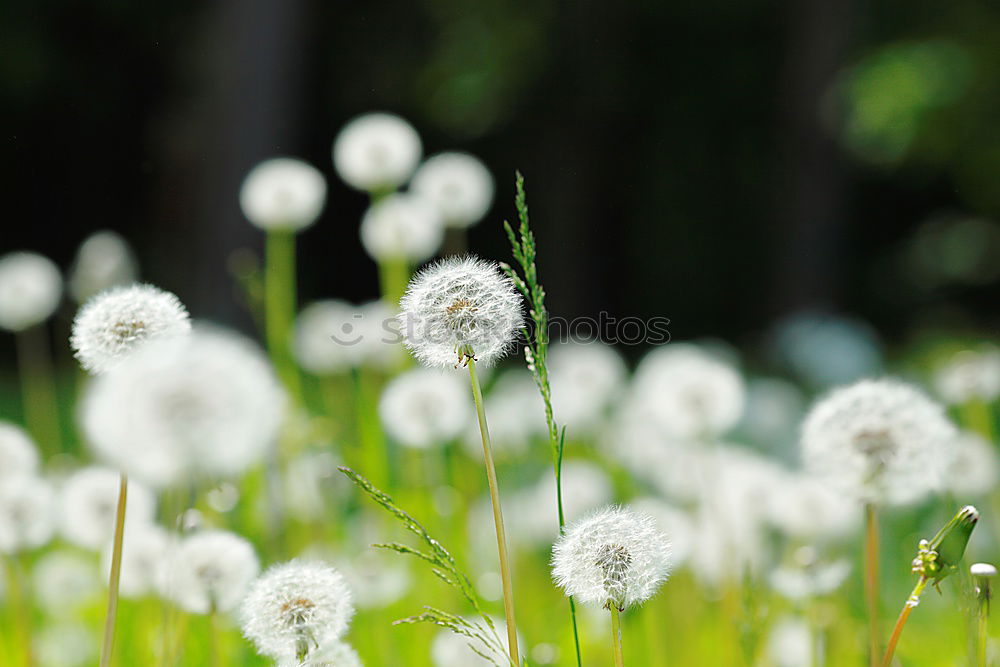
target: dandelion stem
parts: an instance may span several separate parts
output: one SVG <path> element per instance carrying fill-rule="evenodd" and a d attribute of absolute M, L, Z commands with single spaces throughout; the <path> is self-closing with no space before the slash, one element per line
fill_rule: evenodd
<path fill-rule="evenodd" d="M 397 308 L 406 290 L 410 277 L 410 267 L 408 261 L 401 257 L 385 258 L 378 262 L 380 285 L 383 299 L 386 305 L 393 309 Z"/>
<path fill-rule="evenodd" d="M 100 667 L 106 667 L 110 666 L 113 649 L 119 592 L 124 526 L 127 496 L 127 476 L 121 472 L 120 479 L 120 486 L 117 504 L 116 518 L 109 585 L 108 601 L 104 635 L 101 653 Z"/>
<path fill-rule="evenodd" d="M 980 604 L 978 615 L 977 650 L 977 667 L 987 667 L 987 649 L 989 604 Z"/>
<path fill-rule="evenodd" d="M 280 229 L 272 229 L 267 232 L 266 241 L 265 284 L 265 327 L 268 350 L 280 378 L 294 400 L 301 401 L 302 395 L 299 375 L 291 356 L 290 336 L 295 310 L 296 277 L 295 270 L 295 231 Z"/>
<path fill-rule="evenodd" d="M 612 623 L 612 648 L 615 667 L 623 667 L 624 664 L 623 659 L 622 642 L 620 618 L 620 612 L 615 604 L 611 604 L 610 608 Z"/>
<path fill-rule="evenodd" d="M 47 332 L 43 324 L 17 334 L 16 343 L 23 400 L 23 414 L 28 430 L 47 452 L 56 453 L 61 452 L 57 399 L 52 361 Z"/>
<path fill-rule="evenodd" d="M 888 667 L 891 665 L 895 650 L 903 629 L 912 610 L 919 602 L 919 597 L 930 580 L 925 576 L 921 576 L 907 600 L 897 620 L 889 641 L 885 654 L 882 661 L 882 667 Z"/>
<path fill-rule="evenodd" d="M 15 612 L 15 630 L 22 648 L 23 664 L 27 667 L 32 667 L 34 660 L 32 648 L 30 627 L 32 606 L 27 588 L 24 584 L 24 569 L 19 559 L 15 556 L 7 559 L 8 566 L 6 570 L 11 599 L 11 605 Z"/>
<path fill-rule="evenodd" d="M 866 534 L 865 547 L 865 592 L 869 622 L 869 640 L 870 664 L 874 667 L 878 666 L 879 644 L 878 599 L 878 533 L 876 509 L 874 503 L 866 503 L 865 508 Z"/>
<path fill-rule="evenodd" d="M 500 565 L 508 639 L 509 654 L 513 665 L 517 666 L 521 664 L 518 649 L 513 597 L 513 591 L 508 552 L 496 474 L 480 384 L 476 370 L 475 358 L 468 357 L 467 362 L 482 440 L 485 462 L 495 524 Z"/>

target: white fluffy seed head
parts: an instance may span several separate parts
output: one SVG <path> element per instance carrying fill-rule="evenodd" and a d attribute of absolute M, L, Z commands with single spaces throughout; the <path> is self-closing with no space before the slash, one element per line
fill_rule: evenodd
<path fill-rule="evenodd" d="M 189 336 L 152 342 L 133 354 L 116 369 L 93 380 L 82 401 L 80 420 L 86 439 L 99 457 L 138 480 L 156 487 L 168 486 L 194 476 L 223 478 L 239 474 L 260 460 L 275 441 L 284 416 L 285 396 L 263 352 L 255 344 L 240 335 L 220 329 L 197 327 Z"/>
<path fill-rule="evenodd" d="M 954 405 L 961 404 L 974 400 L 992 402 L 1000 393 L 1000 349 L 990 346 L 975 350 L 966 350 L 954 355 L 938 370 L 935 379 L 936 391 L 946 403 Z"/>
<path fill-rule="evenodd" d="M 984 577 L 991 578 L 997 576 L 997 571 L 996 567 L 988 563 L 975 563 L 970 566 L 970 575 L 977 577 Z"/>
<path fill-rule="evenodd" d="M 635 375 L 632 394 L 638 406 L 651 420 L 672 437 L 683 439 L 711 438 L 725 433 L 738 422 L 744 410 L 745 398 L 745 387 L 741 376 L 730 364 L 692 344 L 679 343 L 666 345 L 651 352 L 641 361 Z"/>
<path fill-rule="evenodd" d="M 620 395 L 625 385 L 628 375 L 626 365 L 619 352 L 612 346 L 597 341 L 562 343 L 551 347 L 548 361 L 552 391 L 553 408 L 560 422 L 573 425 L 574 433 L 593 432 L 604 422 L 610 407 Z"/>
<path fill-rule="evenodd" d="M 963 432 L 958 434 L 954 442 L 954 456 L 944 476 L 944 487 L 958 497 L 985 495 L 992 491 L 1000 478 L 1000 462 L 995 448 L 986 440 L 977 434 L 970 432 Z"/>
<path fill-rule="evenodd" d="M 93 297 L 82 306 L 74 319 L 70 344 L 83 368 L 93 374 L 105 373 L 118 365 L 128 356 L 152 340 L 183 336 L 190 331 L 191 325 L 187 310 L 174 294 L 146 284 L 137 284 L 126 287 L 112 288 Z"/>
<path fill-rule="evenodd" d="M 163 569 L 168 555 L 174 547 L 173 538 L 160 526 L 151 523 L 128 525 L 123 536 L 123 546 L 121 554 L 120 589 L 121 596 L 127 598 L 137 598 L 148 595 L 155 591 L 163 573 Z M 102 554 L 102 567 L 105 575 L 110 575 L 112 555 L 112 545 L 108 544 Z M 130 486 L 128 512 L 131 512 L 131 484 Z"/>
<path fill-rule="evenodd" d="M 299 315 L 295 324 L 294 351 L 296 359 L 305 370 L 316 375 L 329 375 L 343 372 L 358 366 L 389 368 L 396 366 L 402 353 L 397 321 L 387 307 L 380 301 L 373 301 L 358 306 L 339 300 L 331 299 L 315 302 L 305 307 Z"/>
<path fill-rule="evenodd" d="M 459 375 L 441 372 L 437 369 L 419 368 L 397 376 L 386 386 L 379 403 L 379 413 L 383 426 L 391 437 L 404 446 L 418 448 L 441 447 L 461 435 L 471 418 L 468 384 Z"/>
<path fill-rule="evenodd" d="M 444 259 L 423 269 L 412 279 L 401 302 L 400 324 L 405 345 L 419 361 L 429 366 L 454 367 L 467 357 L 475 357 L 476 361 L 487 366 L 507 354 L 512 348 L 523 321 L 521 296 L 510 279 L 501 273 L 497 265 L 474 257 Z"/>
<path fill-rule="evenodd" d="M 91 602 L 104 587 L 93 559 L 75 551 L 58 549 L 47 553 L 38 560 L 32 568 L 32 580 L 35 598 L 48 615 L 72 617 L 80 611 L 79 607 L 86 602 Z"/>
<path fill-rule="evenodd" d="M 63 482 L 59 495 L 59 532 L 71 544 L 95 551 L 104 547 L 113 537 L 120 486 L 120 475 L 111 469 L 95 466 L 90 466 L 76 471 Z M 139 481 L 133 480 L 128 484 L 126 523 L 128 530 L 151 523 L 155 515 L 156 503 L 154 494 Z"/>
<path fill-rule="evenodd" d="M 343 578 L 337 570 L 323 563 L 294 560 L 270 568 L 254 582 L 242 604 L 241 615 L 244 636 L 254 643 L 259 653 L 279 661 L 289 661 L 304 656 L 321 655 L 344 635 L 354 612 L 350 592 Z"/>
<path fill-rule="evenodd" d="M 413 177 L 410 189 L 433 203 L 439 211 L 447 227 L 466 228 L 480 221 L 488 211 L 493 199 L 494 183 L 491 174 L 480 160 L 468 154 L 457 152 L 444 152 L 431 157 L 422 164 Z"/>
<path fill-rule="evenodd" d="M 68 285 L 69 291 L 74 300 L 80 303 L 105 290 L 135 283 L 138 271 L 137 262 L 132 250 L 124 238 L 115 232 L 108 230 L 103 230 L 94 233 L 87 237 L 79 248 L 71 270 Z"/>
<path fill-rule="evenodd" d="M 0 328 L 15 332 L 27 329 L 48 319 L 58 307 L 62 294 L 63 287 L 61 274 L 57 266 L 49 259 L 39 254 L 27 252 L 13 252 L 0 257 Z"/>
<path fill-rule="evenodd" d="M 31 475 L 37 473 L 40 459 L 37 446 L 27 433 L 20 427 L 10 422 L 0 421 L 0 479 L 21 475 Z"/>
<path fill-rule="evenodd" d="M 416 168 L 422 154 L 422 144 L 416 130 L 405 120 L 395 115 L 386 113 L 370 113 L 355 118 L 346 124 L 338 135 L 333 145 L 333 160 L 336 171 L 347 184 L 359 190 L 371 192 L 378 192 L 396 188 L 408 180 Z"/>
<path fill-rule="evenodd" d="M 306 659 L 301 661 L 296 658 L 279 662 L 277 667 L 362 667 L 363 664 L 360 657 L 353 647 L 344 642 L 334 641 L 322 649 L 309 654 Z"/>
<path fill-rule="evenodd" d="M 260 163 L 253 168 L 244 179 L 239 196 L 240 205 L 244 215 L 254 226 L 265 230 L 272 229 L 300 230 L 313 225 L 322 212 L 326 201 L 327 186 L 324 177 L 315 167 L 301 160 L 290 158 L 273 158 Z"/>
<path fill-rule="evenodd" d="M 223 531 L 206 531 L 185 537 L 166 557 L 159 588 L 162 595 L 184 610 L 194 613 L 205 614 L 213 610 L 225 612 L 235 609 L 243 598 L 260 569 L 259 562 L 252 545 L 245 539 L 235 534 Z"/>
<path fill-rule="evenodd" d="M 377 261 L 396 259 L 404 259 L 414 263 L 425 261 L 434 255 L 440 247 L 444 237 L 444 226 L 439 212 L 430 202 L 414 194 L 393 194 L 379 200 L 368 209 L 361 220 L 360 237 L 367 254 Z"/>
<path fill-rule="evenodd" d="M 40 547 L 47 543 L 53 535 L 55 526 L 55 494 L 50 484 L 42 478 L 31 475 L 17 475 L 8 477 L 0 478 L 0 553 L 9 554 Z"/>
<path fill-rule="evenodd" d="M 567 594 L 585 603 L 616 607 L 620 610 L 640 604 L 650 598 L 667 578 L 670 570 L 670 545 L 665 535 L 656 528 L 651 517 L 620 507 L 606 507 L 570 526 L 554 545 L 552 558 L 553 576 L 556 582 Z"/>
<path fill-rule="evenodd" d="M 822 399 L 811 409 L 802 426 L 801 443 L 803 461 L 809 471 L 825 478 L 839 489 L 864 502 L 899 504 L 910 502 L 937 488 L 953 457 L 955 430 L 941 407 L 912 386 L 895 380 L 865 380 L 834 391 Z"/>

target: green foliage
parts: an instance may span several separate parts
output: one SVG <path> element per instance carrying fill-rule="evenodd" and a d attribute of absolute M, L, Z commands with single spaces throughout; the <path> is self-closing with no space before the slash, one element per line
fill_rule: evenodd
<path fill-rule="evenodd" d="M 446 628 L 455 633 L 470 639 L 470 648 L 485 659 L 497 666 L 496 656 L 502 656 L 507 664 L 513 663 L 498 635 L 493 621 L 483 609 L 468 578 L 458 566 L 452 554 L 412 516 L 396 504 L 391 497 L 377 488 L 362 475 L 347 467 L 340 465 L 339 470 L 364 491 L 377 503 L 402 523 L 405 528 L 419 538 L 426 550 L 422 550 L 400 543 L 380 543 L 372 546 L 413 556 L 429 564 L 434 574 L 445 583 L 454 588 L 469 602 L 483 622 L 471 622 L 456 615 L 431 606 L 425 606 L 423 613 L 397 620 L 393 624 L 431 623 Z"/>

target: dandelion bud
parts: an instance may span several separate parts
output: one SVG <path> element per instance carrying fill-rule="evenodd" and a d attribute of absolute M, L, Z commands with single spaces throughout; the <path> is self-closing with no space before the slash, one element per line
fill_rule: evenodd
<path fill-rule="evenodd" d="M 296 560 L 271 567 L 253 583 L 242 605 L 241 614 L 244 635 L 255 644 L 259 653 L 279 661 L 294 664 L 324 664 L 307 661 L 321 657 L 334 646 L 346 631 L 354 610 L 349 589 L 338 571 L 324 564 Z"/>
<path fill-rule="evenodd" d="M 492 176 L 480 160 L 468 154 L 456 152 L 447 152 L 435 155 L 422 164 L 413 177 L 410 189 L 433 203 L 449 227 L 466 228 L 481 220 L 488 211 L 493 199 L 494 185 Z"/>
<path fill-rule="evenodd" d="M 59 269 L 51 260 L 39 254 L 26 252 L 14 252 L 0 257 L 0 328 L 15 332 L 27 329 L 48 319 L 59 305 L 63 287 Z"/>
<path fill-rule="evenodd" d="M 439 213 L 429 202 L 413 194 L 393 194 L 373 204 L 364 215 L 360 228 L 361 241 L 367 253 L 377 261 L 402 258 L 414 263 L 422 262 L 433 256 L 441 245 L 444 233 L 443 223 Z"/>
<path fill-rule="evenodd" d="M 235 608 L 243 598 L 249 586 L 259 571 L 259 562 L 252 546 L 247 540 L 235 534 L 222 531 L 207 531 L 186 537 L 167 557 L 160 586 L 162 594 L 186 611 L 203 614 L 218 611 L 224 612 Z"/>
<path fill-rule="evenodd" d="M 190 320 L 186 309 L 174 294 L 146 284 L 135 285 L 110 289 L 90 299 L 78 312 L 74 320 L 70 344 L 83 368 L 93 374 L 102 374 L 120 364 L 124 358 L 151 340 L 180 336 L 190 331 Z"/>
<path fill-rule="evenodd" d="M 651 518 L 620 507 L 610 507 L 601 510 L 569 527 L 554 545 L 552 563 L 554 580 L 565 592 L 583 602 L 616 608 L 620 611 L 643 602 L 652 596 L 667 577 L 670 569 L 670 546 L 666 537 L 656 529 Z"/>
<path fill-rule="evenodd" d="M 134 283 L 138 272 L 136 259 L 126 240 L 113 231 L 104 230 L 93 233 L 83 242 L 78 250 L 69 278 L 69 291 L 75 301 L 80 303 L 105 290 Z"/>
<path fill-rule="evenodd" d="M 403 311 L 399 318 L 405 345 L 420 361 L 429 366 L 452 367 L 470 357 L 487 366 L 505 355 L 512 348 L 523 320 L 520 295 L 509 278 L 500 273 L 496 264 L 472 257 L 444 259 L 422 270 L 412 279 L 400 304 Z"/>
<path fill-rule="evenodd" d="M 866 380 L 834 391 L 814 405 L 802 425 L 801 446 L 805 465 L 812 472 L 865 502 L 886 502 L 900 504 L 912 501 L 939 486 L 950 465 L 954 450 L 955 429 L 945 416 L 943 409 L 914 387 L 894 380 Z"/>
<path fill-rule="evenodd" d="M 18 426 L 12 423 L 0 421 L 0 479 L 21 475 L 31 475 L 37 472 L 39 465 L 39 455 L 37 447 L 28 434 Z"/>
<path fill-rule="evenodd" d="M 398 116 L 386 113 L 369 113 L 353 119 L 340 131 L 333 145 L 333 160 L 336 171 L 347 184 L 359 190 L 374 192 L 393 189 L 409 180 L 422 155 L 422 144 L 416 130 L 406 121 Z"/>
<path fill-rule="evenodd" d="M 912 571 L 927 579 L 933 580 L 936 584 L 954 572 L 962 558 L 969 540 L 979 518 L 979 513 L 974 506 L 964 506 L 931 540 L 922 539 L 919 543 L 918 553 L 912 564 Z"/>
<path fill-rule="evenodd" d="M 301 230 L 312 225 L 322 212 L 326 199 L 327 186 L 323 175 L 314 167 L 303 161 L 290 158 L 274 158 L 262 162 L 253 168 L 244 179 L 239 195 L 240 205 L 244 215 L 254 226 L 263 229 Z"/>

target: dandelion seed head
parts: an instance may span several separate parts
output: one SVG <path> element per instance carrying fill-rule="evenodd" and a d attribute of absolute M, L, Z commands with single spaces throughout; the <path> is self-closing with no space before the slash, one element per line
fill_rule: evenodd
<path fill-rule="evenodd" d="M 103 229 L 88 236 L 79 248 L 70 273 L 68 288 L 73 299 L 79 303 L 83 303 L 100 292 L 116 287 L 130 285 L 136 281 L 138 269 L 134 253 L 124 238 L 115 232 Z"/>
<path fill-rule="evenodd" d="M 468 398 L 469 388 L 461 376 L 430 368 L 418 368 L 397 376 L 386 387 L 379 402 L 379 413 L 383 426 L 390 437 L 404 446 L 422 449 L 443 446 L 461 435 L 472 416 Z"/>
<path fill-rule="evenodd" d="M 253 225 L 264 230 L 273 229 L 300 230 L 313 225 L 322 212 L 326 201 L 327 185 L 323 176 L 315 167 L 301 160 L 290 158 L 272 158 L 264 161 L 255 166 L 244 179 L 239 196 L 240 205 L 244 215 Z"/>
<path fill-rule="evenodd" d="M 494 196 L 494 183 L 491 174 L 480 160 L 468 154 L 457 152 L 444 152 L 428 158 L 419 168 L 413 176 L 410 189 L 433 203 L 441 214 L 447 227 L 466 228 L 480 221 L 488 211 Z"/>
<path fill-rule="evenodd" d="M 315 302 L 304 308 L 297 319 L 295 327 L 294 353 L 301 366 L 309 372 L 320 376 L 341 373 L 351 368 L 366 366 L 378 368 L 392 368 L 397 365 L 402 355 L 397 321 L 390 309 L 379 300 L 357 305 L 332 299 Z"/>
<path fill-rule="evenodd" d="M 809 474 L 789 473 L 778 478 L 766 498 L 766 511 L 769 522 L 787 536 L 811 542 L 822 541 L 827 542 L 847 537 L 859 529 L 861 518 L 860 508 L 856 503 L 844 502 L 844 497 L 822 479 Z"/>
<path fill-rule="evenodd" d="M 671 568 L 677 569 L 688 560 L 693 548 L 696 529 L 691 516 L 686 512 L 658 498 L 652 497 L 634 499 L 629 505 L 638 512 L 649 516 L 654 520 L 655 527 L 670 538 L 670 550 Z"/>
<path fill-rule="evenodd" d="M 225 612 L 235 609 L 240 603 L 260 569 L 259 561 L 251 544 L 245 539 L 236 534 L 223 531 L 209 530 L 184 537 L 166 557 L 159 587 L 162 594 L 184 610 L 193 613 L 206 614 L 213 610 Z"/>
<path fill-rule="evenodd" d="M 97 640 L 91 631 L 76 618 L 71 617 L 46 626 L 39 631 L 33 643 L 38 663 L 45 667 L 82 667 L 92 665 L 97 662 L 99 646 Z"/>
<path fill-rule="evenodd" d="M 940 407 L 915 388 L 899 381 L 884 379 L 862 381 L 834 391 L 816 403 L 805 419 L 801 433 L 801 447 L 804 464 L 809 471 L 827 480 L 839 490 L 865 502 L 887 502 L 893 504 L 906 504 L 939 487 L 943 473 L 950 464 L 954 449 L 955 430 Z"/>
<path fill-rule="evenodd" d="M 393 189 L 409 180 L 417 166 L 422 154 L 421 140 L 415 129 L 405 120 L 395 115 L 386 113 L 370 113 L 355 118 L 346 124 L 338 135 L 333 145 L 333 160 L 336 171 L 347 184 L 359 190 L 375 192 Z"/>
<path fill-rule="evenodd" d="M 523 320 L 521 298 L 511 280 L 500 272 L 497 264 L 472 257 L 444 259 L 423 269 L 412 279 L 401 302 L 400 324 L 405 345 L 421 362 L 428 366 L 455 367 L 467 356 L 471 356 L 487 367 L 512 349 Z"/>
<path fill-rule="evenodd" d="M 39 465 L 39 453 L 36 445 L 27 433 L 17 425 L 9 422 L 0 421 L 0 479 L 7 477 L 23 475 L 32 475 L 38 472 Z"/>
<path fill-rule="evenodd" d="M 278 667 L 362 667 L 363 664 L 360 657 L 353 647 L 344 642 L 334 641 L 315 653 L 311 653 L 303 662 L 297 659 L 286 660 L 278 663 Z"/>
<path fill-rule="evenodd" d="M 352 597 L 358 607 L 364 609 L 382 609 L 401 599 L 410 588 L 412 579 L 405 561 L 380 549 L 367 549 L 352 560 L 342 559 L 336 562 L 337 569 L 341 572 L 352 593 Z"/>
<path fill-rule="evenodd" d="M 254 582 L 242 604 L 241 615 L 244 636 L 254 643 L 259 653 L 280 661 L 292 660 L 304 653 L 311 656 L 315 653 L 321 654 L 344 635 L 354 612 L 351 594 L 343 577 L 337 570 L 324 563 L 294 560 L 273 566 Z"/>
<path fill-rule="evenodd" d="M 168 486 L 193 476 L 226 478 L 237 475 L 261 459 L 275 442 L 284 416 L 285 396 L 263 352 L 250 340 L 229 331 L 199 326 L 187 337 L 152 342 L 131 356 L 114 371 L 95 378 L 84 396 L 80 418 L 88 442 L 101 459 L 154 487 Z"/>
<path fill-rule="evenodd" d="M 90 466 L 76 471 L 66 479 L 59 492 L 59 532 L 71 544 L 95 551 L 104 547 L 113 536 L 116 521 L 117 503 L 120 486 L 119 474 L 111 469 L 95 466 Z M 126 525 L 129 529 L 152 522 L 155 514 L 156 503 L 154 494 L 140 482 L 132 480 L 128 485 Z"/>
<path fill-rule="evenodd" d="M 507 646 L 507 627 L 504 619 L 491 616 L 490 619 L 495 629 L 495 633 L 487 628 L 482 618 L 469 616 L 462 619 L 464 623 L 476 626 L 483 630 L 489 641 L 488 646 L 478 640 L 456 633 L 449 629 L 440 630 L 435 636 L 431 645 L 431 659 L 434 667 L 493 667 L 510 664 L 506 654 Z M 520 634 L 517 642 L 521 645 Z"/>
<path fill-rule="evenodd" d="M 666 579 L 670 570 L 670 546 L 665 535 L 657 529 L 651 517 L 620 507 L 609 507 L 600 510 L 568 527 L 564 535 L 559 538 L 553 549 L 553 576 L 556 582 L 567 594 L 585 603 L 616 607 L 620 610 L 642 603 L 651 597 Z"/>
<path fill-rule="evenodd" d="M 82 306 L 74 319 L 70 344 L 83 368 L 93 374 L 102 374 L 119 365 L 125 358 L 151 341 L 182 336 L 190 332 L 191 326 L 187 310 L 174 294 L 146 284 L 137 284 L 126 287 L 112 288 L 93 297 Z"/>
<path fill-rule="evenodd" d="M 827 563 L 808 562 L 782 565 L 772 571 L 768 579 L 772 588 L 788 600 L 799 601 L 832 593 L 845 582 L 850 572 L 850 564 L 845 558 Z"/>
<path fill-rule="evenodd" d="M 997 574 L 997 568 L 988 563 L 975 563 L 970 566 L 970 575 L 977 577 L 995 577 Z"/>
<path fill-rule="evenodd" d="M 22 331 L 47 320 L 58 307 L 62 294 L 63 286 L 62 277 L 58 268 L 51 260 L 39 254 L 27 252 L 13 252 L 0 257 L 0 328 L 15 332 Z"/>
<path fill-rule="evenodd" d="M 426 200 L 416 195 L 400 193 L 390 195 L 373 204 L 363 216 L 360 228 L 360 236 L 364 249 L 376 261 L 404 259 L 414 263 L 422 262 L 433 256 L 439 249 L 444 237 L 443 222 L 438 211 Z"/>
<path fill-rule="evenodd" d="M 55 528 L 55 514 L 54 510 L 55 494 L 50 484 L 42 478 L 26 474 L 0 477 L 0 553 L 10 554 L 41 547 L 51 539 Z"/>
<path fill-rule="evenodd" d="M 631 394 L 641 410 L 647 413 L 650 419 L 672 437 L 686 439 L 713 437 L 725 433 L 738 422 L 743 413 L 745 401 L 745 389 L 741 376 L 731 365 L 691 344 L 670 344 L 650 352 L 642 361 L 636 371 Z"/>
<path fill-rule="evenodd" d="M 813 663 L 814 644 L 808 623 L 799 617 L 787 616 L 777 620 L 771 630 L 767 642 L 767 652 L 776 667 L 799 667 Z"/>
<path fill-rule="evenodd" d="M 954 355 L 937 370 L 935 381 L 937 392 L 947 404 L 958 405 L 974 400 L 992 402 L 1000 393 L 1000 350 L 992 346 L 988 346 L 975 350 L 966 350 Z"/>
<path fill-rule="evenodd" d="M 976 433 L 964 431 L 957 435 L 953 443 L 954 455 L 944 475 L 944 487 L 957 497 L 985 495 L 992 491 L 1000 479 L 1000 465 L 995 448 L 991 444 Z"/>
<path fill-rule="evenodd" d="M 612 346 L 597 341 L 561 343 L 550 348 L 548 360 L 553 408 L 560 422 L 572 425 L 574 432 L 594 432 L 603 422 L 614 401 L 622 392 L 627 380 L 627 368 L 619 352 Z"/>

